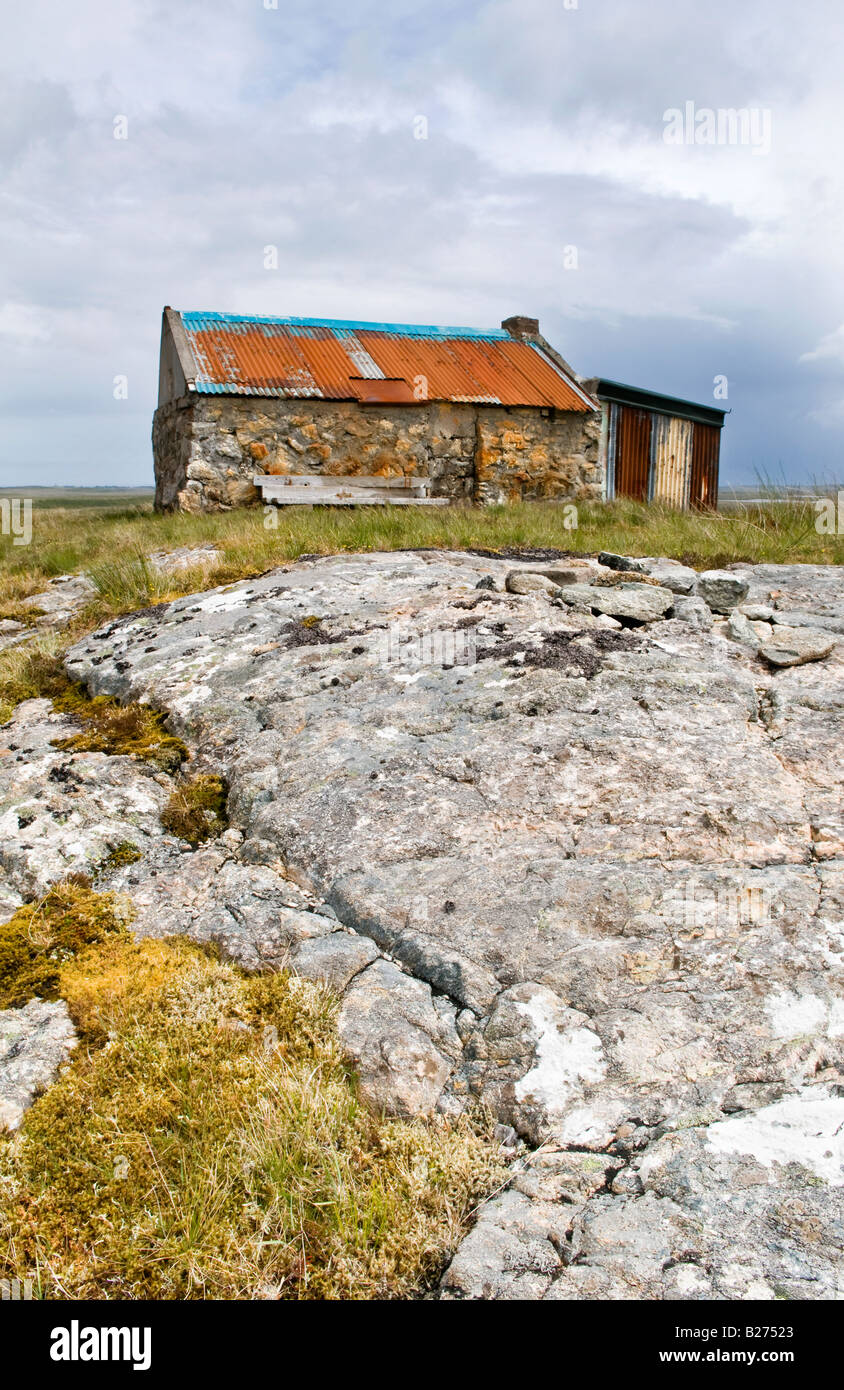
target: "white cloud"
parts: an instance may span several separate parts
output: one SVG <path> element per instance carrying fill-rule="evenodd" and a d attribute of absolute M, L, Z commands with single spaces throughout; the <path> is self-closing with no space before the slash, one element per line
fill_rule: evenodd
<path fill-rule="evenodd" d="M 825 335 L 814 350 L 801 354 L 800 362 L 815 362 L 829 360 L 844 365 L 844 324 L 832 332 Z"/>
<path fill-rule="evenodd" d="M 8 302 L 0 306 L 0 336 L 12 338 L 19 345 L 48 340 L 51 336 L 48 324 L 48 315 L 34 306 Z"/>

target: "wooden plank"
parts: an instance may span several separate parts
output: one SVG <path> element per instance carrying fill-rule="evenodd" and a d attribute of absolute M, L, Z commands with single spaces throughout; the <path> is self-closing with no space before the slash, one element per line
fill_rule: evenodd
<path fill-rule="evenodd" d="M 388 488 L 389 489 L 424 489 L 430 485 L 430 477 L 418 475 L 409 478 L 383 477 L 372 475 L 273 475 L 263 474 L 253 477 L 253 483 L 256 487 L 279 486 L 305 486 L 317 488 L 335 488 L 339 486 Z"/>
<path fill-rule="evenodd" d="M 314 488 L 287 485 L 283 487 L 270 486 L 264 486 L 261 490 L 265 496 L 283 496 L 293 492 L 307 494 L 312 497 L 344 495 L 365 497 L 371 496 L 386 497 L 426 495 L 421 489 L 407 489 L 397 490 L 374 487 L 366 488 L 348 488 L 342 485 L 331 487 Z"/>
<path fill-rule="evenodd" d="M 280 506 L 292 505 L 319 506 L 449 506 L 450 498 L 433 497 L 407 497 L 395 495 L 370 498 L 363 496 L 353 497 L 332 497 L 328 495 L 317 495 L 310 493 L 268 497 L 264 499 L 269 503 Z"/>
<path fill-rule="evenodd" d="M 269 491 L 264 493 L 265 499 L 282 501 L 295 500 L 304 500 L 314 502 L 348 500 L 353 502 L 364 503 L 381 501 L 388 502 L 399 500 L 420 500 L 406 494 L 357 489 L 353 490 L 348 489 L 324 490 L 288 488 L 277 492 Z"/>
<path fill-rule="evenodd" d="M 373 475 L 262 475 L 254 475 L 253 484 L 260 489 L 264 500 L 279 505 L 299 505 L 368 506 L 393 505 L 412 506 L 417 505 L 446 506 L 450 503 L 448 498 L 433 498 L 427 495 L 430 477 L 417 476 L 412 479 L 398 478 L 384 478 Z"/>

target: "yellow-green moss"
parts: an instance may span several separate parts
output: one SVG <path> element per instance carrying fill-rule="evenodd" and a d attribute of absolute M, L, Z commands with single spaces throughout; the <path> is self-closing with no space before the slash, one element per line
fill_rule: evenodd
<path fill-rule="evenodd" d="M 115 934 L 125 934 L 130 911 L 127 902 L 113 894 L 100 894 L 93 891 L 88 880 L 80 876 L 56 885 L 41 901 L 21 906 L 8 922 L 0 926 L 0 1008 L 20 1007 L 36 996 L 45 999 L 56 999 L 60 993 L 61 967 L 83 948 Z"/>
<path fill-rule="evenodd" d="M 470 1208 L 503 1177 L 487 1124 L 383 1121 L 360 1107 L 334 1031 L 335 1001 L 321 987 L 283 975 L 248 977 L 183 940 L 157 941 L 112 937 L 64 965 L 61 984 L 72 1015 L 87 1040 L 55 1085 L 30 1109 L 14 1144 L 0 1145 L 0 1277 L 28 1277 L 39 1269 L 47 1298 L 361 1298 L 409 1296 L 434 1282 L 464 1230 Z"/>
<path fill-rule="evenodd" d="M 161 822 L 165 829 L 195 846 L 221 833 L 226 828 L 226 786 L 221 778 L 211 775 L 199 775 L 180 784 L 172 794 L 161 815 Z"/>
<path fill-rule="evenodd" d="M 120 868 L 136 863 L 142 858 L 141 852 L 135 844 L 130 841 L 123 841 L 109 851 L 92 872 L 92 877 L 95 882 L 99 882 Z"/>
<path fill-rule="evenodd" d="M 13 650 L 0 656 L 0 717 L 8 718 L 18 703 L 31 698 L 49 698 L 58 712 L 66 714 L 81 726 L 80 733 L 55 741 L 55 746 L 64 750 L 124 754 L 153 764 L 169 772 L 175 772 L 189 756 L 184 743 L 166 730 L 162 713 L 140 703 L 120 704 L 115 698 L 104 696 L 89 698 L 83 687 L 72 682 L 67 675 L 53 641 Z"/>
<path fill-rule="evenodd" d="M 56 654 L 59 638 L 53 634 L 29 641 L 0 653 L 0 719 L 3 723 L 10 717 L 17 705 L 28 699 L 43 697 L 51 698 L 53 694 L 57 694 L 67 680 Z"/>
<path fill-rule="evenodd" d="M 55 742 L 55 746 L 63 750 L 98 752 L 127 755 L 156 765 L 168 772 L 175 772 L 188 757 L 186 746 L 164 728 L 164 714 L 138 702 L 122 705 L 112 697 L 100 696 L 89 698 L 81 687 L 74 684 L 65 677 L 64 685 L 57 677 L 57 690 L 52 696 L 54 706 L 58 711 L 68 714 L 83 727 L 80 733 Z"/>

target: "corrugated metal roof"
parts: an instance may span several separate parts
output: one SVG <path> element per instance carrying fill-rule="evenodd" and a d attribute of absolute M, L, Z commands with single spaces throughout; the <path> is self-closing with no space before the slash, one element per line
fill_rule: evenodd
<path fill-rule="evenodd" d="M 537 406 L 584 412 L 593 408 L 584 392 L 535 344 L 512 338 L 506 331 L 434 326 L 226 315 L 217 313 L 185 312 L 180 316 L 197 368 L 192 386 L 199 393 L 361 400 L 361 379 L 374 383 L 365 393 L 366 401 L 432 400 L 514 406 Z M 408 392 L 395 384 L 404 381 Z"/>
<path fill-rule="evenodd" d="M 714 425 L 721 428 L 727 412 L 714 407 L 604 379 L 592 384 L 599 399 L 662 413 L 668 415 Z"/>

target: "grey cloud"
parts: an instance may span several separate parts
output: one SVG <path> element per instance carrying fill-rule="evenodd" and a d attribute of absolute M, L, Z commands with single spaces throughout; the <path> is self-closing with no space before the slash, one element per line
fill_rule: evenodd
<path fill-rule="evenodd" d="M 150 473 L 149 426 L 155 400 L 160 306 L 490 324 L 511 312 L 535 313 L 551 339 L 579 368 L 700 399 L 710 398 L 715 373 L 730 375 L 732 415 L 725 440 L 726 477 L 749 480 L 766 458 L 795 477 L 829 474 L 837 464 L 837 441 L 822 415 L 844 398 L 844 364 L 829 356 L 797 363 L 844 323 L 835 239 L 830 231 L 841 197 L 841 175 L 818 151 L 804 122 L 812 54 L 825 42 L 816 80 L 829 84 L 836 39 L 832 9 L 822 0 L 796 26 L 786 0 L 735 6 L 584 0 L 571 12 L 553 0 L 398 4 L 279 1 L 279 12 L 210 2 L 165 10 L 126 0 L 108 28 L 109 5 L 85 0 L 62 23 L 87 41 L 62 68 L 61 34 L 47 33 L 40 47 L 27 14 L 16 15 L 7 63 L 17 84 L 13 118 L 0 133 L 9 171 L 0 203 L 0 347 L 7 365 L 0 383 L 0 406 L 8 423 L 1 452 L 4 482 L 51 477 L 137 481 Z M 673 166 L 661 147 L 663 107 L 685 100 L 733 105 L 755 91 L 769 93 L 789 138 L 760 173 L 746 151 Z M 816 168 L 810 198 L 801 182 L 801 140 Z M 579 270 L 565 272 L 561 254 L 568 243 L 578 246 Z M 129 401 L 112 400 L 113 376 L 127 373 Z M 117 111 L 129 116 L 129 141 L 111 138 Z M 413 140 L 412 117 L 429 116 L 429 140 Z M 279 246 L 280 270 L 262 269 L 266 244 Z M 547 161 L 529 145 L 539 129 L 548 143 Z M 478 115 L 474 125 L 459 114 L 459 93 Z M 742 196 L 744 177 L 758 182 L 759 200 Z M 582 142 L 595 138 L 595 156 L 578 157 Z"/>

